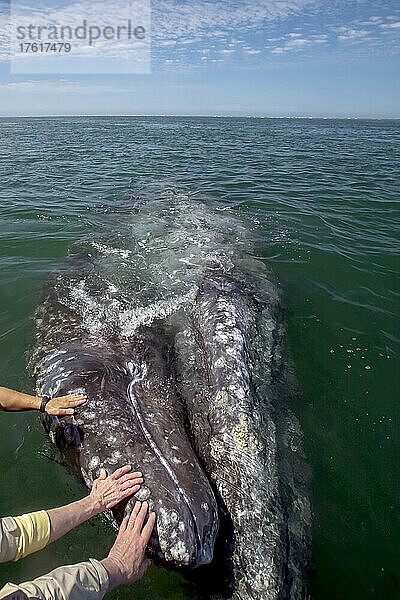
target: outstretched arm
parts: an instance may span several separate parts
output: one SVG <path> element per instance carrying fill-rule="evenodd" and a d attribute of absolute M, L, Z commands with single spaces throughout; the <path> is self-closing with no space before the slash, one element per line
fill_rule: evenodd
<path fill-rule="evenodd" d="M 7 411 L 16 411 L 39 410 L 42 402 L 42 398 L 33 396 L 2 387 L 0 387 L 0 410 Z M 51 399 L 47 404 L 45 409 L 48 414 L 61 416 L 75 413 L 73 409 L 86 401 L 86 395 L 82 394 L 72 394 L 67 396 Z"/>
<path fill-rule="evenodd" d="M 0 562 L 16 561 L 43 548 L 49 543 L 55 541 L 75 527 L 93 516 L 111 508 L 120 502 L 138 491 L 143 480 L 142 474 L 138 472 L 130 473 L 131 467 L 128 465 L 117 470 L 111 475 L 107 477 L 106 472 L 102 469 L 99 478 L 94 481 L 91 493 L 86 498 L 62 507 L 23 515 L 15 517 L 6 517 L 0 520 Z"/>
<path fill-rule="evenodd" d="M 133 513 L 124 519 L 116 540 L 109 553 L 108 557 L 100 562 L 94 559 L 79 564 L 60 567 L 45 576 L 20 585 L 8 584 L 0 591 L 0 599 L 11 600 L 36 600 L 40 598 L 48 600 L 80 600 L 84 597 L 88 600 L 102 600 L 106 592 L 111 590 L 119 585 L 133 583 L 143 575 L 150 561 L 144 558 L 145 550 L 155 522 L 155 514 L 152 512 L 144 524 L 148 508 L 147 504 L 136 503 Z"/>
<path fill-rule="evenodd" d="M 92 489 L 88 496 L 80 500 L 65 506 L 53 509 L 47 510 L 50 521 L 50 536 L 49 543 L 53 542 L 67 533 L 72 529 L 94 516 L 111 508 L 124 499 L 130 496 L 138 491 L 143 480 L 141 472 L 136 472 L 130 473 L 131 467 L 127 465 L 116 470 L 114 473 L 107 477 L 105 469 L 101 469 L 100 475 L 98 479 L 94 481 Z"/>

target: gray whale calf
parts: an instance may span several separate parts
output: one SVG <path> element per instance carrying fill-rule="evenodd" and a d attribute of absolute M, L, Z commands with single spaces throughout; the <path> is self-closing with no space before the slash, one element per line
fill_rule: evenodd
<path fill-rule="evenodd" d="M 62 449 L 67 461 L 90 486 L 101 465 L 109 471 L 128 463 L 144 473 L 145 483 L 135 497 L 148 500 L 158 515 L 157 526 L 148 552 L 165 566 L 199 568 L 184 573 L 196 583 L 196 598 L 231 598 L 235 600 L 300 600 L 305 596 L 303 577 L 309 561 L 310 535 L 310 509 L 307 466 L 303 456 L 299 424 L 288 407 L 294 400 L 292 370 L 286 349 L 279 288 L 270 270 L 257 257 L 253 237 L 240 219 L 170 193 L 164 199 L 139 204 L 126 224 L 122 222 L 108 235 L 74 246 L 35 313 L 36 331 L 31 363 L 39 392 L 52 395 L 84 390 L 90 399 L 70 418 L 48 420 L 46 426 L 52 440 Z M 115 511 L 110 517 L 117 525 L 131 504 Z"/>
<path fill-rule="evenodd" d="M 88 338 L 75 339 L 78 333 L 70 328 L 70 341 L 63 342 L 40 360 L 36 367 L 37 382 L 40 393 L 51 396 L 68 394 L 73 390 L 84 390 L 88 397 L 87 403 L 72 417 L 52 418 L 47 416 L 46 427 L 52 440 L 64 453 L 68 463 L 80 474 L 89 488 L 98 475 L 100 467 L 104 467 L 109 473 L 126 463 L 143 472 L 145 482 L 134 498 L 147 501 L 157 515 L 157 525 L 149 546 L 150 555 L 165 564 L 172 566 L 196 566 L 211 562 L 218 525 L 218 515 L 214 495 L 187 437 L 181 404 L 177 398 L 173 378 L 168 366 L 166 345 L 161 332 L 150 328 L 136 334 L 125 350 L 101 345 Z M 42 326 L 50 328 L 66 316 L 61 304 L 48 297 L 42 308 Z M 125 512 L 120 508 L 115 510 L 112 518 L 119 524 Z M 132 499 L 125 510 L 132 510 Z"/>

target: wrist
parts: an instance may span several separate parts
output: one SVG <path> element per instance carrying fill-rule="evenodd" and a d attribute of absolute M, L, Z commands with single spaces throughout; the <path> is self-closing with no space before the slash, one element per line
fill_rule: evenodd
<path fill-rule="evenodd" d="M 41 405 L 42 399 L 41 397 L 40 397 L 35 396 L 31 397 L 31 400 L 33 408 L 39 410 Z"/>
<path fill-rule="evenodd" d="M 38 410 L 40 409 L 42 399 L 40 397 L 28 395 L 29 394 L 23 394 L 22 397 L 22 401 L 25 409 Z"/>
<path fill-rule="evenodd" d="M 100 561 L 103 566 L 107 572 L 109 580 L 109 585 L 108 592 L 115 588 L 125 583 L 125 579 L 122 572 L 121 568 L 118 562 L 108 556 L 107 558 Z"/>
<path fill-rule="evenodd" d="M 90 494 L 84 498 L 80 501 L 82 504 L 84 511 L 87 516 L 87 520 L 101 513 L 102 512 L 99 501 L 97 499 L 93 498 L 91 494 Z"/>

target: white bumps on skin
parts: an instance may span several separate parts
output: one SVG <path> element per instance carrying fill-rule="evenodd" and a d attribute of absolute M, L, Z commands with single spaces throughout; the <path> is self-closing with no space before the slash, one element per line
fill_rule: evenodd
<path fill-rule="evenodd" d="M 141 486 L 141 488 L 134 494 L 135 499 L 142 502 L 147 500 L 150 496 L 150 490 L 145 486 Z"/>
<path fill-rule="evenodd" d="M 166 510 L 164 507 L 160 507 L 157 522 L 157 528 L 160 546 L 161 549 L 164 554 L 167 561 L 171 561 L 180 564 L 189 564 L 190 556 L 187 548 L 183 540 L 179 537 L 185 530 L 185 524 L 180 520 L 176 511 L 172 510 Z"/>
<path fill-rule="evenodd" d="M 96 413 L 90 411 L 86 411 L 88 412 L 85 412 L 85 420 L 92 420 L 96 418 Z"/>
<path fill-rule="evenodd" d="M 218 439 L 216 438 L 212 438 L 210 442 L 211 455 L 212 455 L 214 459 L 218 461 L 219 460 L 223 457 L 225 450 L 224 444 Z"/>
<path fill-rule="evenodd" d="M 226 390 L 221 390 L 216 394 L 215 403 L 217 407 L 221 407 L 227 404 L 228 400 L 228 394 Z"/>
<path fill-rule="evenodd" d="M 181 539 L 173 545 L 165 555 L 167 559 L 170 559 L 178 563 L 187 564 L 189 563 L 189 555 L 186 547 L 183 541 Z"/>
<path fill-rule="evenodd" d="M 107 459 L 109 463 L 113 465 L 118 463 L 122 458 L 122 455 L 120 451 L 117 450 L 113 452 L 109 458 Z"/>
<path fill-rule="evenodd" d="M 249 433 L 248 420 L 246 415 L 240 415 L 240 424 L 234 427 L 233 432 L 233 436 L 239 450 L 244 450 L 248 444 L 249 438 Z"/>
<path fill-rule="evenodd" d="M 97 468 L 100 464 L 100 458 L 97 456 L 93 456 L 90 460 L 88 464 L 88 467 L 91 471 Z"/>
<path fill-rule="evenodd" d="M 249 440 L 249 447 L 251 452 L 256 456 L 261 453 L 264 449 L 264 447 L 262 443 L 255 437 L 250 435 Z"/>

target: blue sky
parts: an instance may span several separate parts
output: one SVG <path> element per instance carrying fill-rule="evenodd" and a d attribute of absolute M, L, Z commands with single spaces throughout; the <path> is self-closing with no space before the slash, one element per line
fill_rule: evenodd
<path fill-rule="evenodd" d="M 26 73 L 15 74 L 10 67 L 8 30 L 10 26 L 9 3 L 0 0 L 0 116 L 27 115 L 144 114 L 387 117 L 400 118 L 400 6 L 398 1 L 342 0 L 245 0 L 241 1 L 169 0 L 154 1 L 151 5 L 150 73 L 123 73 L 113 72 L 85 73 L 95 53 L 101 54 L 104 65 L 118 65 L 118 59 L 130 61 L 128 42 L 100 41 L 79 54 L 79 67 L 69 73 Z M 90 7 L 96 6 L 99 22 L 107 24 L 107 14 L 122 17 L 126 2 L 91 0 Z M 69 1 L 68 15 L 84 15 L 87 0 Z M 60 11 L 67 1 L 49 0 L 46 5 L 52 5 L 53 12 Z M 37 11 L 38 0 L 23 0 Z"/>

